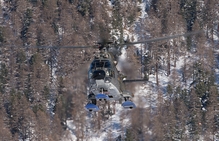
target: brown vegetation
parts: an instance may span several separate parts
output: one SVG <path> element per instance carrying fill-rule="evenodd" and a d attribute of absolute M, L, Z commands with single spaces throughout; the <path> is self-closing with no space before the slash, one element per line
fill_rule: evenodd
<path fill-rule="evenodd" d="M 69 134 L 66 125 L 66 119 L 72 119 L 75 126 L 75 134 L 79 140 L 86 140 L 86 118 L 87 114 L 83 107 L 86 100 L 87 67 L 93 56 L 93 49 L 54 49 L 37 48 L 33 46 L 49 46 L 92 45 L 103 36 L 108 38 L 111 30 L 120 32 L 120 42 L 123 41 L 123 29 L 132 26 L 140 10 L 135 1 L 115 0 L 112 7 L 108 5 L 109 1 L 89 0 L 27 0 L 4 0 L 5 9 L 0 14 L 4 16 L 1 20 L 0 31 L 0 129 L 0 140 L 13 140 L 22 139 L 56 141 Z M 146 30 L 152 37 L 156 37 L 202 29 L 206 30 L 207 36 L 181 37 L 173 40 L 151 43 L 144 46 L 149 52 L 142 63 L 145 67 L 143 73 L 147 78 L 149 74 L 155 74 L 159 101 L 154 109 L 151 103 L 150 108 L 137 108 L 130 113 L 130 126 L 126 131 L 125 140 L 197 140 L 201 135 L 208 141 L 211 135 L 219 135 L 218 89 L 214 82 L 215 54 L 218 44 L 214 43 L 213 35 L 218 17 L 218 4 L 217 0 L 170 0 L 166 1 L 158 0 L 152 0 L 150 8 L 148 12 L 149 18 L 142 20 L 142 36 Z M 159 74 L 160 70 L 164 70 L 166 75 L 170 77 L 170 82 L 166 89 L 167 99 L 162 98 L 163 93 L 160 89 L 160 81 Z M 107 119 L 102 111 L 94 116 L 90 123 L 92 130 L 97 131 Z M 182 70 L 176 70 L 176 63 L 180 56 L 184 56 L 184 64 Z M 138 57 L 128 51 L 135 68 L 140 68 Z M 124 118 L 129 113 L 121 114 L 121 125 Z M 191 78 L 193 82 L 190 87 L 185 87 Z M 194 57 L 195 61 L 190 62 L 189 57 Z M 109 132 L 109 140 L 113 140 Z M 132 70 L 128 71 L 133 74 Z"/>

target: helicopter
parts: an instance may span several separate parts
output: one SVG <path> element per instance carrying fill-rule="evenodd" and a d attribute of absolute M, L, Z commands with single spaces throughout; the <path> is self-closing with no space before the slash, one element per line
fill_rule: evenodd
<path fill-rule="evenodd" d="M 89 111 L 99 111 L 100 109 L 98 106 L 98 101 L 102 101 L 102 102 L 106 103 L 109 101 L 119 101 L 123 108 L 127 109 L 131 109 L 136 108 L 135 104 L 132 100 L 133 94 L 127 91 L 126 92 L 125 84 L 126 82 L 130 82 L 141 81 L 145 82 L 148 80 L 143 79 L 129 80 L 125 80 L 122 73 L 119 72 L 116 67 L 117 63 L 118 56 L 121 54 L 118 50 L 118 46 L 132 45 L 137 44 L 153 42 L 161 40 L 171 39 L 176 38 L 182 36 L 188 36 L 200 33 L 203 31 L 195 31 L 197 32 L 192 32 L 188 33 L 169 36 L 150 39 L 144 41 L 132 42 L 128 42 L 121 44 L 114 43 L 112 42 L 98 43 L 99 52 L 95 55 L 93 60 L 90 65 L 90 67 L 88 73 L 88 88 L 89 86 L 88 95 L 88 102 L 85 106 L 85 109 Z"/>
<path fill-rule="evenodd" d="M 118 56 L 118 52 L 113 44 L 112 46 L 110 41 L 105 44 L 99 43 L 99 51 L 95 56 L 92 62 L 91 62 L 88 74 L 89 84 L 88 82 L 89 87 L 88 102 L 86 106 L 84 107 L 89 111 L 97 111 L 100 109 L 97 105 L 97 101 L 103 101 L 105 102 L 114 100 L 115 101 L 123 101 L 122 106 L 125 108 L 129 108 L 131 109 L 136 107 L 136 106 L 131 100 L 132 94 L 125 89 L 123 78 L 123 74 L 122 74 L 118 71 L 116 67 L 117 63 L 116 59 Z"/>

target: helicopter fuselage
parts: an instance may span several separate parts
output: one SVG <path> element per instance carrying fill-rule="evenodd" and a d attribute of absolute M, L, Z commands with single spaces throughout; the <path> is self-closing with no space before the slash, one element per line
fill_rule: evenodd
<path fill-rule="evenodd" d="M 122 89 L 120 85 L 121 85 L 119 81 L 120 78 L 118 72 L 114 67 L 110 60 L 106 59 L 95 59 L 91 64 L 89 71 L 88 77 L 89 79 L 89 94 L 94 94 L 94 95 L 102 93 L 102 94 L 106 94 L 109 98 L 109 99 L 116 100 L 120 100 L 121 98 Z"/>
<path fill-rule="evenodd" d="M 115 57 L 111 52 L 107 52 L 105 49 L 104 51 L 100 51 L 94 58 L 94 59 L 90 65 L 90 67 L 88 73 L 88 80 L 89 78 L 88 87 L 89 87 L 88 98 L 89 101 L 85 108 L 89 110 L 90 111 L 97 110 L 99 109 L 96 104 L 97 104 L 96 100 L 115 101 L 125 101 L 125 102 L 130 100 L 131 95 L 125 91 L 125 87 L 122 79 L 122 74 L 117 70 Z M 123 107 L 128 108 L 133 108 L 135 107 L 134 103 L 132 103 L 127 106 L 123 106 Z"/>

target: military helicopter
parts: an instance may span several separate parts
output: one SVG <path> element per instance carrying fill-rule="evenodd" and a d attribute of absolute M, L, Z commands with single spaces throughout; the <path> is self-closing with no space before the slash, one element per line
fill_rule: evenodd
<path fill-rule="evenodd" d="M 99 51 L 95 56 L 91 64 L 88 72 L 89 86 L 88 104 L 84 107 L 89 111 L 99 111 L 99 107 L 95 104 L 97 104 L 97 100 L 101 101 L 105 101 L 105 102 L 113 100 L 116 101 L 124 101 L 121 105 L 125 108 L 129 108 L 131 109 L 136 107 L 136 106 L 131 100 L 132 95 L 128 92 L 126 91 L 123 80 L 123 75 L 118 71 L 116 67 L 117 63 L 118 52 L 115 47 L 115 45 L 112 45 L 112 42 L 108 42 L 105 44 L 99 43 L 98 45 Z"/>
<path fill-rule="evenodd" d="M 90 65 L 90 67 L 88 73 L 88 78 L 89 80 L 88 85 L 89 89 L 88 98 L 88 102 L 85 107 L 88 111 L 97 111 L 100 109 L 97 105 L 97 101 L 103 101 L 105 102 L 114 100 L 115 101 L 120 101 L 122 107 L 126 108 L 131 109 L 136 107 L 135 103 L 132 100 L 132 96 L 133 96 L 130 92 L 126 91 L 124 83 L 127 82 L 142 81 L 146 81 L 145 79 L 129 80 L 124 80 L 123 78 L 123 74 L 122 74 L 118 71 L 116 67 L 117 63 L 117 59 L 120 54 L 118 50 L 118 46 L 122 46 L 129 45 L 144 43 L 154 42 L 156 41 L 176 38 L 182 36 L 188 36 L 200 33 L 203 31 L 196 31 L 198 32 L 193 32 L 164 37 L 155 38 L 137 42 L 127 42 L 122 44 L 118 44 L 111 42 L 98 43 L 97 47 L 99 48 L 99 51 L 95 56 L 93 60 Z"/>

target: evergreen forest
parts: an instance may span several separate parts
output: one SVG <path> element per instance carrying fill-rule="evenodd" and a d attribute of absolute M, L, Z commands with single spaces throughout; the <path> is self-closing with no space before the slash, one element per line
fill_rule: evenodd
<path fill-rule="evenodd" d="M 193 140 L 214 141 L 219 140 L 219 40 L 219 0 L 214 0 L 0 0 L 0 105 L 0 141 L 71 141 L 83 141 L 93 139 L 112 141 L 183 141 Z M 87 95 L 88 69 L 95 52 L 93 48 L 82 49 L 62 48 L 62 46 L 86 46 L 93 45 L 102 39 L 111 39 L 119 43 L 141 41 L 152 38 L 169 36 L 202 30 L 200 34 L 148 43 L 137 46 L 132 45 L 124 47 L 128 56 L 126 60 L 131 66 L 122 68 L 125 76 L 130 77 L 141 77 L 149 82 L 128 84 L 127 88 L 134 93 L 135 100 L 137 107 L 131 110 L 118 110 L 119 103 L 111 113 L 100 112 L 94 113 L 91 118 L 84 107 L 87 102 Z M 112 118 L 119 117 L 118 123 L 114 123 Z M 141 86 L 140 94 L 135 90 Z"/>

